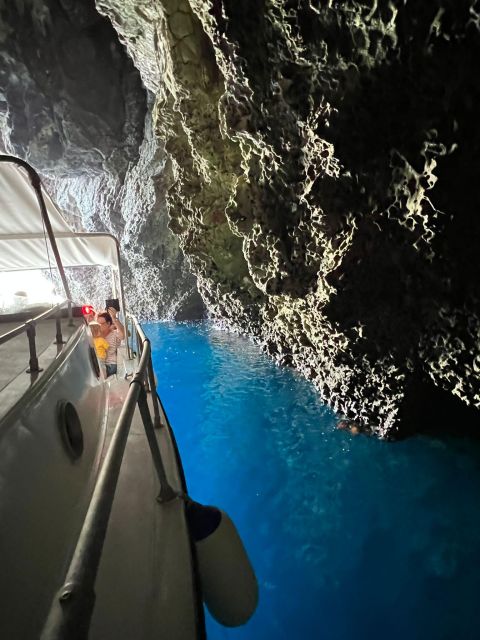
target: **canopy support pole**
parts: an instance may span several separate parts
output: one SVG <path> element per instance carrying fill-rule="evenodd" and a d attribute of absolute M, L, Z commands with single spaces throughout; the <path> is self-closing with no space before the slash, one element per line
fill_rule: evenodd
<path fill-rule="evenodd" d="M 19 158 L 6 155 L 0 155 L 0 161 L 9 162 L 13 162 L 21 166 L 26 170 L 36 194 L 45 228 L 48 235 L 57 266 L 59 271 L 68 301 L 69 324 L 73 323 L 71 300 L 71 295 L 63 266 L 58 249 L 49 218 L 41 188 L 41 181 L 39 176 L 35 170 L 26 162 Z"/>
<path fill-rule="evenodd" d="M 125 340 L 127 351 L 127 357 L 131 360 L 133 356 L 131 350 L 128 338 L 128 326 L 126 310 L 125 303 L 125 296 L 123 282 L 122 271 L 120 267 L 120 250 L 118 240 L 116 240 L 117 259 L 118 269 L 118 273 L 120 293 L 120 304 L 123 315 L 125 326 L 126 335 L 125 336 Z"/>

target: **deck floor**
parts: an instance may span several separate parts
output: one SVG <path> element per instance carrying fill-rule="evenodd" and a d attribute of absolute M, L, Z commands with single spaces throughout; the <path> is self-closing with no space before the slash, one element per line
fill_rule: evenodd
<path fill-rule="evenodd" d="M 90 635 L 93 640 L 113 640 L 117 638 L 140 638 L 150 640 L 160 637 L 182 640 L 191 640 L 196 637 L 193 587 L 192 582 L 188 538 L 184 530 L 183 506 L 178 499 L 162 505 L 156 500 L 160 486 L 153 465 L 141 417 L 137 409 L 134 416 L 121 469 L 96 587 L 97 597 Z M 164 427 L 156 433 L 168 477 L 176 490 L 182 489 L 174 458 L 174 454 L 166 431 Z M 128 381 L 121 379 L 109 381 L 111 418 L 120 407 L 128 389 Z M 109 420 L 109 426 L 116 421 Z"/>
<path fill-rule="evenodd" d="M 27 333 L 22 333 L 0 346 L 0 417 L 11 407 L 42 374 L 43 372 L 28 374 L 30 354 Z M 44 371 L 54 360 L 62 350 L 64 345 L 55 345 L 56 333 L 56 324 L 55 319 L 47 319 L 36 324 L 36 350 L 40 368 Z M 62 321 L 62 336 L 64 341 L 68 340 L 82 323 L 84 319 L 74 319 L 74 326 L 68 326 L 68 321 L 65 317 Z M 18 327 L 22 322 L 0 322 L 0 336 Z"/>
<path fill-rule="evenodd" d="M 95 587 L 96 601 L 89 637 L 93 640 L 116 640 L 120 638 L 150 640 L 160 637 L 182 640 L 197 638 L 197 614 L 195 586 L 192 573 L 190 544 L 182 499 L 178 498 L 162 504 L 157 501 L 160 485 L 153 463 L 140 412 L 136 408 L 123 459 Z M 103 381 L 105 416 L 96 460 L 104 459 L 129 389 L 130 379 L 124 376 L 136 368 L 137 362 L 127 359 L 123 346 L 119 351 L 119 374 Z M 5 412 L 5 400 L 15 400 L 13 389 L 18 393 L 36 383 L 25 372 L 24 356 L 28 356 L 28 351 L 18 349 L 14 359 L 9 356 L 16 350 L 11 346 L 2 355 L 14 379 L 0 391 L 0 420 Z M 174 491 L 181 492 L 182 482 L 175 451 L 167 427 L 154 430 L 167 476 Z M 70 488 L 75 487 L 73 472 L 81 468 L 75 464 L 66 466 L 67 474 L 50 478 L 52 483 L 42 495 L 23 501 L 25 519 L 30 517 L 32 506 L 42 498 L 48 506 L 56 492 L 66 491 L 65 504 L 70 508 Z M 50 448 L 42 449 L 42 435 L 52 434 L 51 442 L 56 442 L 57 424 L 44 421 L 36 437 L 19 439 L 33 446 L 34 459 L 39 462 L 39 477 L 46 482 L 52 472 L 53 466 L 48 464 L 48 473 L 43 471 L 42 460 L 48 460 Z M 57 345 L 52 344 L 55 332 L 55 321 L 47 321 L 38 330 L 38 346 L 40 365 L 46 368 L 50 360 L 58 357 Z M 70 367 L 63 367 L 60 385 L 64 390 L 67 375 L 76 375 L 77 356 L 88 362 L 84 349 L 89 341 L 79 331 L 79 344 L 73 337 L 72 350 L 62 352 L 70 361 Z M 8 434 L 13 433 L 17 427 L 20 436 L 24 429 L 23 417 L 15 420 L 10 417 Z M 10 414 L 30 411 L 17 398 Z M 53 385 L 55 378 L 51 373 L 40 379 L 42 385 Z M 74 395 L 78 400 L 82 395 L 80 376 Z M 61 575 L 51 592 L 52 599 L 62 583 Z M 30 490 L 33 485 L 27 482 L 25 492 L 31 498 Z M 30 554 L 26 552 L 23 556 L 28 567 Z M 42 397 L 46 407 L 49 402 L 46 392 Z M 42 549 L 46 546 L 41 539 L 38 547 Z M 73 538 L 70 543 L 72 550 L 76 542 Z M 167 422 L 162 412 L 162 425 Z M 14 637 L 10 632 L 1 637 Z M 149 403 L 152 408 L 152 397 L 149 393 Z M 41 619 L 44 611 L 35 614 Z M 92 420 L 98 422 L 96 413 Z"/>

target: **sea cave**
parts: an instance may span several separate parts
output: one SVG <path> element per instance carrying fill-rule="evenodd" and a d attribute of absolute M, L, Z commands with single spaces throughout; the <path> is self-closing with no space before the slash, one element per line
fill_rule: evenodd
<path fill-rule="evenodd" d="M 302 373 L 334 411 L 383 439 L 398 439 L 418 432 L 479 435 L 480 316 L 479 207 L 478 179 L 480 142 L 477 108 L 479 101 L 480 9 L 476 0 L 437 0 L 423 4 L 409 0 L 243 0 L 159 0 L 155 3 L 132 0 L 11 0 L 0 7 L 0 125 L 2 150 L 31 162 L 75 229 L 112 232 L 120 241 L 130 306 L 142 320 L 211 318 L 227 329 L 253 338 L 277 363 Z M 93 298 L 102 285 L 87 279 L 78 295 Z"/>

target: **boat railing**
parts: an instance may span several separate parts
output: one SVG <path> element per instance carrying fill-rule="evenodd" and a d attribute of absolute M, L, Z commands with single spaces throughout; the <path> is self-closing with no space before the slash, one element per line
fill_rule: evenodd
<path fill-rule="evenodd" d="M 168 482 L 155 430 L 166 426 L 160 419 L 159 400 L 156 392 L 150 342 L 134 317 L 130 316 L 130 322 L 133 327 L 137 345 L 138 364 L 130 382 L 127 394 L 113 433 L 111 441 L 95 485 L 92 496 L 64 582 L 54 598 L 40 640 L 87 640 L 95 602 L 95 583 L 123 457 L 134 413 L 138 405 L 160 487 L 157 501 L 164 503 L 184 495 L 174 490 Z M 152 420 L 147 395 L 150 389 L 154 415 Z"/>
<path fill-rule="evenodd" d="M 55 344 L 59 345 L 64 343 L 62 333 L 61 321 L 62 315 L 62 309 L 68 307 L 69 323 L 73 325 L 72 314 L 72 304 L 70 300 L 64 300 L 49 309 L 34 317 L 24 322 L 16 328 L 1 335 L 0 336 L 0 346 L 23 333 L 26 333 L 29 345 L 29 368 L 25 371 L 28 373 L 37 373 L 43 370 L 39 366 L 36 345 L 36 325 L 40 322 L 48 319 L 54 316 L 56 317 L 56 329 Z"/>

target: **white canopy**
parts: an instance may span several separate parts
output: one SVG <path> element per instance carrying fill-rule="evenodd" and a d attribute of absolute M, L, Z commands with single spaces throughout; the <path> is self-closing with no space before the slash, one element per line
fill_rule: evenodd
<path fill-rule="evenodd" d="M 45 269 L 56 265 L 51 245 L 43 222 L 40 207 L 36 194 L 25 168 L 11 162 L 2 161 L 0 165 L 0 271 L 11 271 L 35 269 Z M 118 269 L 118 247 L 116 239 L 111 234 L 101 233 L 76 233 L 69 226 L 56 206 L 46 192 L 42 190 L 46 207 L 62 263 L 64 267 L 98 265 L 109 266 Z"/>

